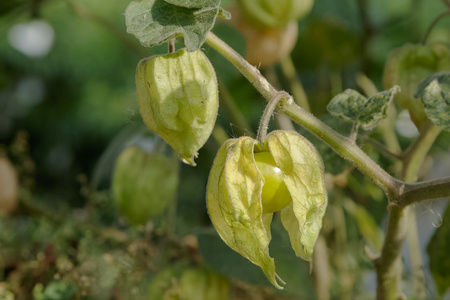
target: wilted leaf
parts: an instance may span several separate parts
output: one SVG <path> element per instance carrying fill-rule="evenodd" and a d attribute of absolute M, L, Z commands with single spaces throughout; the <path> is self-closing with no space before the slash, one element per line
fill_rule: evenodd
<path fill-rule="evenodd" d="M 292 246 L 297 256 L 308 261 L 311 261 L 314 246 L 322 226 L 322 220 L 327 204 L 327 196 L 324 184 L 323 175 L 323 165 L 319 155 L 311 143 L 295 132 L 281 131 L 275 131 L 268 134 L 267 141 L 268 148 L 274 159 L 277 165 L 285 175 L 284 181 L 292 197 L 292 202 L 285 208 L 281 210 L 281 218 L 284 226 L 289 234 Z"/>
<path fill-rule="evenodd" d="M 173 0 L 169 1 L 161 0 L 142 0 L 140 1 L 134 1 L 129 4 L 125 12 L 125 16 L 127 31 L 137 37 L 144 46 L 149 47 L 162 43 L 173 37 L 184 37 L 185 45 L 189 51 L 194 51 L 199 49 L 205 41 L 208 33 L 214 25 L 217 15 L 222 11 L 219 6 L 220 1 L 216 0 L 203 0 L 189 1 Z M 215 5 L 208 7 L 200 6 L 202 3 Z"/>
<path fill-rule="evenodd" d="M 450 72 L 443 72 L 431 76 L 422 83 L 419 87 L 418 94 L 421 94 L 421 98 L 424 105 L 427 116 L 434 124 L 447 130 L 450 130 Z M 423 91 L 421 92 L 422 87 Z"/>

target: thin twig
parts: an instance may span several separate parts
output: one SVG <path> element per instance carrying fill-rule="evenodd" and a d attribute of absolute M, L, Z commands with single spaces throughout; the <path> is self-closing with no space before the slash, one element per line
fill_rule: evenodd
<path fill-rule="evenodd" d="M 443 0 L 444 4 L 450 9 L 450 0 Z"/>
<path fill-rule="evenodd" d="M 170 38 L 168 42 L 168 53 L 174 53 L 176 51 L 175 46 L 175 38 Z"/>
<path fill-rule="evenodd" d="M 442 13 L 438 16 L 436 18 L 430 25 L 427 30 L 423 38 L 422 39 L 421 44 L 426 44 L 426 42 L 430 34 L 439 21 L 440 21 L 444 18 L 448 16 L 450 16 L 450 10 L 446 11 L 447 12 Z"/>
<path fill-rule="evenodd" d="M 366 135 L 364 135 L 359 138 L 362 140 L 368 143 L 374 147 L 377 151 L 386 157 L 394 161 L 397 161 L 402 159 L 401 155 L 393 152 L 388 149 L 385 145 L 370 137 Z"/>

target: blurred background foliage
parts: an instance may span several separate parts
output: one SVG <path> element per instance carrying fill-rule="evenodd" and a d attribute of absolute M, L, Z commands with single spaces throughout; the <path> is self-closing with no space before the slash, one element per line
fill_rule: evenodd
<path fill-rule="evenodd" d="M 135 93 L 135 67 L 141 58 L 168 51 L 166 44 L 150 49 L 142 47 L 134 37 L 126 33 L 123 13 L 129 1 L 45 0 L 8 0 L 0 2 L 0 155 L 11 161 L 19 180 L 18 201 L 15 209 L 5 209 L 0 217 L 0 299 L 62 300 L 67 299 L 153 299 L 148 291 L 150 282 L 170 282 L 162 289 L 176 295 L 194 275 L 195 281 L 228 290 L 212 299 L 262 299 L 327 299 L 315 292 L 316 276 L 309 274 L 309 265 L 296 258 L 277 217 L 272 229 L 273 241 L 270 248 L 280 275 L 288 283 L 284 291 L 274 291 L 259 269 L 224 245 L 211 226 L 205 204 L 205 190 L 208 173 L 222 136 L 254 135 L 264 106 L 262 99 L 248 82 L 226 61 L 205 44 L 203 49 L 215 67 L 221 84 L 221 105 L 217 122 L 222 126 L 200 152 L 196 169 L 182 164 L 176 199 L 165 213 L 140 226 L 129 226 L 114 204 L 110 188 L 115 159 L 127 145 L 140 143 L 151 135 L 145 128 L 139 114 Z M 442 1 L 414 0 L 316 0 L 311 12 L 298 22 L 298 39 L 291 54 L 296 76 L 303 84 L 313 113 L 342 133 L 350 132 L 348 125 L 326 115 L 326 105 L 332 97 L 346 88 L 358 89 L 358 79 L 369 77 L 381 91 L 384 65 L 390 51 L 407 43 L 419 43 L 430 24 L 446 8 Z M 380 248 L 386 214 L 386 198 L 374 183 L 357 172 L 317 138 L 297 128 L 315 143 L 324 159 L 330 202 L 319 243 L 324 243 L 325 274 L 330 283 L 328 299 L 370 299 L 375 296 L 375 278 L 372 265 L 363 250 L 367 244 L 374 252 Z M 426 298 L 433 299 L 439 296 L 428 268 L 428 254 L 424 251 L 432 234 L 442 221 L 444 202 L 435 201 L 416 206 L 424 261 Z M 449 176 L 449 133 L 443 133 L 436 143 L 426 164 L 419 178 Z M 241 54 L 246 54 L 246 37 L 228 22 L 219 21 L 213 31 Z M 407 114 L 398 110 L 397 135 L 404 150 L 417 134 Z M 290 90 L 289 80 L 279 64 L 261 67 L 262 72 L 277 86 Z M 450 17 L 438 23 L 427 40 L 450 43 Z M 362 148 L 375 160 L 394 174 L 392 163 L 367 142 Z M 412 274 L 405 249 L 405 291 L 412 285 Z M 246 122 L 237 122 L 225 101 L 231 101 L 242 113 Z M 441 268 L 436 278 L 444 282 L 449 279 L 449 271 Z M 233 13 L 237 9 L 233 0 L 222 2 Z M 428 247 L 430 254 L 441 251 L 446 244 Z M 381 140 L 380 132 L 374 131 L 370 136 Z"/>

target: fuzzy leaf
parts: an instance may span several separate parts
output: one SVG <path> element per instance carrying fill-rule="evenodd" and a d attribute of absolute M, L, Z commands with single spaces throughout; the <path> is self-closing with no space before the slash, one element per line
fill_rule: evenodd
<path fill-rule="evenodd" d="M 446 72 L 442 73 L 439 73 L 432 76 L 423 82 L 428 82 L 430 83 L 426 86 L 421 94 L 421 98 L 424 105 L 427 116 L 435 125 L 443 128 L 446 130 L 450 130 L 450 72 Z M 419 93 L 421 88 L 419 85 Z"/>
<path fill-rule="evenodd" d="M 337 95 L 333 98 L 327 106 L 327 109 L 330 114 L 344 121 L 358 121 L 365 104 L 366 104 L 367 100 L 366 98 L 356 91 L 351 89 L 347 89 L 344 92 Z"/>
<path fill-rule="evenodd" d="M 207 190 L 207 205 L 211 220 L 220 236 L 228 246 L 260 267 L 274 286 L 280 289 L 283 288 L 277 283 L 274 260 L 269 255 L 268 247 L 270 240 L 267 226 L 268 218 L 263 218 L 262 210 L 261 195 L 264 179 L 257 168 L 253 153 L 256 141 L 248 137 L 243 137 L 236 140 L 229 140 L 222 146 L 217 155 L 211 170 Z"/>
<path fill-rule="evenodd" d="M 356 91 L 348 89 L 334 97 L 327 106 L 327 110 L 334 116 L 344 121 L 353 122 L 358 122 L 361 127 L 366 130 L 370 130 L 378 126 L 381 121 L 386 118 L 390 102 L 392 101 L 394 94 L 399 92 L 400 88 L 395 85 L 392 89 L 378 93 L 367 99 Z"/>
<path fill-rule="evenodd" d="M 142 60 L 139 64 L 136 73 L 137 95 L 141 116 L 148 127 L 162 137 L 179 155 L 183 161 L 191 165 L 195 165 L 194 159 L 197 155 L 197 151 L 202 147 L 209 137 L 213 129 L 217 115 L 218 105 L 218 94 L 217 81 L 214 70 L 208 59 L 200 50 L 193 52 L 187 52 L 185 48 L 176 53 L 159 56 L 155 56 Z"/>
<path fill-rule="evenodd" d="M 186 46 L 189 51 L 194 51 L 199 49 L 205 41 L 208 33 L 212 28 L 215 22 L 217 15 L 222 11 L 219 6 L 220 1 L 216 0 L 205 0 L 189 1 L 173 0 L 169 1 L 161 0 L 142 0 L 140 1 L 134 1 L 129 4 L 125 12 L 125 19 L 127 28 L 127 32 L 136 36 L 144 46 L 149 47 L 165 42 L 170 38 L 182 36 Z M 204 6 L 198 7 L 201 3 L 210 4 L 215 4 L 215 6 L 205 7 Z M 177 3 L 175 5 L 170 3 Z"/>
<path fill-rule="evenodd" d="M 367 101 L 359 117 L 359 121 L 362 128 L 366 130 L 370 130 L 378 126 L 381 121 L 387 117 L 388 110 L 390 102 L 393 100 L 394 95 L 400 91 L 400 89 L 398 86 L 394 86 L 392 89 L 378 93 L 370 97 Z"/>
<path fill-rule="evenodd" d="M 284 227 L 289 233 L 291 244 L 297 256 L 311 262 L 314 245 L 318 237 L 322 224 L 322 220 L 327 204 L 327 196 L 324 183 L 323 174 L 323 165 L 318 153 L 311 143 L 295 132 L 283 131 L 274 131 L 269 134 L 267 138 L 267 146 L 277 165 L 285 175 L 284 181 L 292 197 L 292 202 L 285 208 L 281 212 L 281 217 Z"/>

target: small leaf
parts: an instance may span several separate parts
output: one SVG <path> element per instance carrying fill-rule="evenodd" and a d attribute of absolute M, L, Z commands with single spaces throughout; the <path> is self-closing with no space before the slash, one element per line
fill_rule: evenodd
<path fill-rule="evenodd" d="M 216 0 L 205 0 L 189 1 L 173 0 L 169 1 L 159 0 L 142 0 L 140 1 L 134 1 L 129 4 L 125 12 L 125 19 L 127 28 L 127 32 L 136 36 L 144 46 L 149 47 L 162 43 L 173 37 L 183 36 L 186 46 L 189 51 L 194 51 L 199 49 L 205 41 L 208 33 L 211 30 L 220 11 L 219 5 L 220 1 Z M 217 6 L 207 7 L 196 7 L 202 3 L 215 3 Z M 172 2 L 179 4 L 177 5 L 171 4 Z"/>
<path fill-rule="evenodd" d="M 288 231 L 292 246 L 297 256 L 307 261 L 311 261 L 314 246 L 322 226 L 322 220 L 327 204 L 327 196 L 323 176 L 323 165 L 319 155 L 310 142 L 295 132 L 281 131 L 272 131 L 267 138 L 267 143 L 269 150 L 274 158 L 276 164 L 285 175 L 284 181 L 292 197 L 292 202 L 285 208 L 281 212 L 281 217 L 284 227 Z"/>
<path fill-rule="evenodd" d="M 450 252 L 450 205 L 448 205 L 443 218 L 443 222 L 441 226 L 437 228 L 427 247 L 427 251 L 429 255 L 429 260 L 430 270 L 433 276 L 439 294 L 443 296 L 450 288 L 450 256 L 448 255 Z"/>
<path fill-rule="evenodd" d="M 435 125 L 443 128 L 446 130 L 450 130 L 450 72 L 442 72 L 434 75 L 424 81 L 424 83 L 429 82 L 429 83 L 424 89 L 421 95 L 421 98 L 425 108 L 425 112 L 427 116 Z M 419 94 L 421 88 L 424 84 L 419 85 Z"/>
<path fill-rule="evenodd" d="M 237 139 L 228 140 L 220 149 L 213 164 L 208 181 L 207 192 L 207 204 L 211 220 L 220 236 L 228 246 L 260 267 L 274 286 L 279 289 L 283 288 L 277 283 L 274 260 L 269 255 L 268 247 L 270 240 L 270 236 L 267 230 L 267 217 L 263 221 L 261 195 L 264 179 L 257 167 L 253 155 L 254 147 L 257 141 L 248 137 Z"/>
<path fill-rule="evenodd" d="M 387 112 L 389 107 L 389 103 L 392 101 L 394 94 L 399 92 L 400 90 L 399 86 L 394 86 L 392 89 L 378 93 L 367 99 L 356 91 L 348 89 L 334 97 L 327 106 L 327 110 L 333 115 L 344 121 L 354 122 L 358 122 L 361 127 L 366 130 L 370 130 L 378 126 L 380 122 L 387 117 Z"/>
<path fill-rule="evenodd" d="M 358 121 L 365 104 L 366 104 L 367 100 L 366 98 L 356 91 L 351 89 L 347 89 L 344 92 L 337 95 L 333 98 L 327 106 L 327 109 L 330 114 L 344 121 Z"/>
<path fill-rule="evenodd" d="M 378 93 L 370 97 L 365 104 L 361 114 L 359 117 L 359 121 L 362 128 L 366 130 L 370 130 L 378 126 L 381 121 L 387 117 L 388 110 L 390 102 L 393 100 L 394 95 L 400 91 L 400 89 L 398 86 L 394 86 L 392 89 Z"/>

